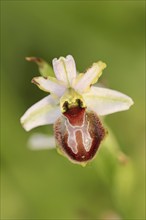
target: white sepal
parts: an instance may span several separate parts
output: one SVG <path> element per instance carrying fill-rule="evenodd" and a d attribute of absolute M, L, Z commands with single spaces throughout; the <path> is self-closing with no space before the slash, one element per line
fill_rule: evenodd
<path fill-rule="evenodd" d="M 57 79 L 66 83 L 66 85 L 71 86 L 73 81 L 76 77 L 76 67 L 74 59 L 71 55 L 68 55 L 66 58 L 62 57 L 61 56 L 58 60 L 57 58 L 53 59 L 53 68 Z"/>
<path fill-rule="evenodd" d="M 22 125 L 27 132 L 33 128 L 43 125 L 49 124 L 53 124 L 57 119 L 60 115 L 61 114 L 60 109 L 61 108 L 57 105 L 58 101 L 59 100 L 54 99 L 51 95 L 49 95 L 38 102 L 29 108 L 21 118 L 20 120 Z"/>
<path fill-rule="evenodd" d="M 95 87 L 93 85 L 89 91 L 89 92 L 83 94 L 83 97 L 87 106 L 88 106 L 88 109 L 90 109 L 94 111 L 99 115 L 106 115 L 125 110 L 129 109 L 132 104 L 133 104 L 133 100 L 128 96 L 120 92 L 113 90 L 105 88 Z"/>
<path fill-rule="evenodd" d="M 28 144 L 27 144 L 29 149 L 34 150 L 38 150 L 53 149 L 56 147 L 55 139 L 54 136 L 50 136 L 45 134 L 39 133 L 34 133 L 33 136 L 32 134 L 28 140 Z"/>

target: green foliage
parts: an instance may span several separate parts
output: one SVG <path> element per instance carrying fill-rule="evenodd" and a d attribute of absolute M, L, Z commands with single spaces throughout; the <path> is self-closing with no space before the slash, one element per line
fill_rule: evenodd
<path fill-rule="evenodd" d="M 145 61 L 144 48 L 144 1 L 27 1 L 5 0 L 1 2 L 2 22 L 2 44 L 2 102 L 3 106 L 2 113 L 2 144 L 1 151 L 2 179 L 1 183 L 2 191 L 2 203 L 1 213 L 2 219 L 56 219 L 112 219 L 116 216 L 122 219 L 144 219 L 145 208 L 144 203 L 144 114 L 144 65 Z M 72 164 L 54 150 L 31 152 L 26 146 L 27 138 L 35 131 L 48 133 L 52 130 L 50 126 L 40 127 L 29 133 L 25 132 L 20 124 L 19 119 L 27 108 L 47 94 L 30 84 L 31 79 L 39 74 L 36 66 L 25 61 L 26 56 L 43 57 L 49 64 L 54 57 L 66 56 L 68 54 L 72 54 L 76 60 L 79 71 L 84 71 L 90 64 L 99 60 L 105 61 L 107 65 L 100 82 L 109 88 L 118 90 L 132 97 L 136 104 L 128 111 L 107 116 L 106 122 L 110 128 L 107 138 L 101 147 L 94 161 L 85 167 Z"/>

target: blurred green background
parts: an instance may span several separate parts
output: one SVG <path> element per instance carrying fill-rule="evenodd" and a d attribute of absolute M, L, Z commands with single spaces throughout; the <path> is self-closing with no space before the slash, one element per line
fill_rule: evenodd
<path fill-rule="evenodd" d="M 2 114 L 1 118 L 2 122 L 1 133 L 2 138 L 1 153 L 1 169 L 2 173 L 1 188 L 1 219 L 98 219 L 145 219 L 145 195 L 144 180 L 145 176 L 144 127 L 145 98 L 144 89 L 145 84 L 144 69 L 145 57 L 144 50 L 145 44 L 144 27 L 145 1 L 30 1 L 6 1 L 1 1 L 2 23 L 1 46 L 2 52 L 1 56 L 2 62 L 1 70 L 2 74 Z M 129 158 L 128 162 L 124 164 L 119 162 L 116 158 L 116 153 L 111 152 L 103 144 L 95 160 L 89 164 L 85 168 L 71 163 L 65 158 L 59 155 L 56 150 L 31 152 L 26 145 L 28 137 L 36 131 L 50 133 L 48 126 L 38 128 L 28 133 L 24 131 L 20 124 L 19 119 L 28 107 L 46 95 L 34 85 L 30 84 L 31 78 L 39 74 L 36 65 L 25 61 L 25 56 L 36 56 L 41 57 L 51 62 L 54 57 L 65 56 L 71 53 L 75 58 L 78 70 L 83 71 L 95 61 L 101 60 L 107 63 L 107 67 L 100 80 L 105 86 L 122 92 L 132 97 L 135 103 L 130 110 L 107 116 L 105 121 L 112 130 L 121 149 Z M 114 144 L 107 146 L 112 149 Z"/>

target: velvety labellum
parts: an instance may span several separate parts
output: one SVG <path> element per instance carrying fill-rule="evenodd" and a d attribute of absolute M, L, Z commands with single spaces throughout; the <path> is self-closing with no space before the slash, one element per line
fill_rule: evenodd
<path fill-rule="evenodd" d="M 77 163 L 85 162 L 90 160 L 94 157 L 101 142 L 105 135 L 105 131 L 97 115 L 97 114 L 92 111 L 87 111 L 86 108 L 82 108 L 78 106 L 76 106 L 66 110 L 62 115 L 56 122 L 54 126 L 54 131 L 57 144 L 60 150 L 71 160 Z"/>

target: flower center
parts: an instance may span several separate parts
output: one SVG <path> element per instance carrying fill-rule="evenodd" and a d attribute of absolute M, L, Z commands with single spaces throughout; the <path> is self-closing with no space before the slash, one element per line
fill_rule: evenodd
<path fill-rule="evenodd" d="M 61 98 L 60 100 L 60 104 L 61 112 L 64 113 L 68 111 L 68 110 L 74 108 L 72 107 L 76 107 L 85 108 L 86 106 L 82 96 L 78 93 L 72 88 L 69 88 Z M 75 111 L 74 109 L 73 111 Z"/>

